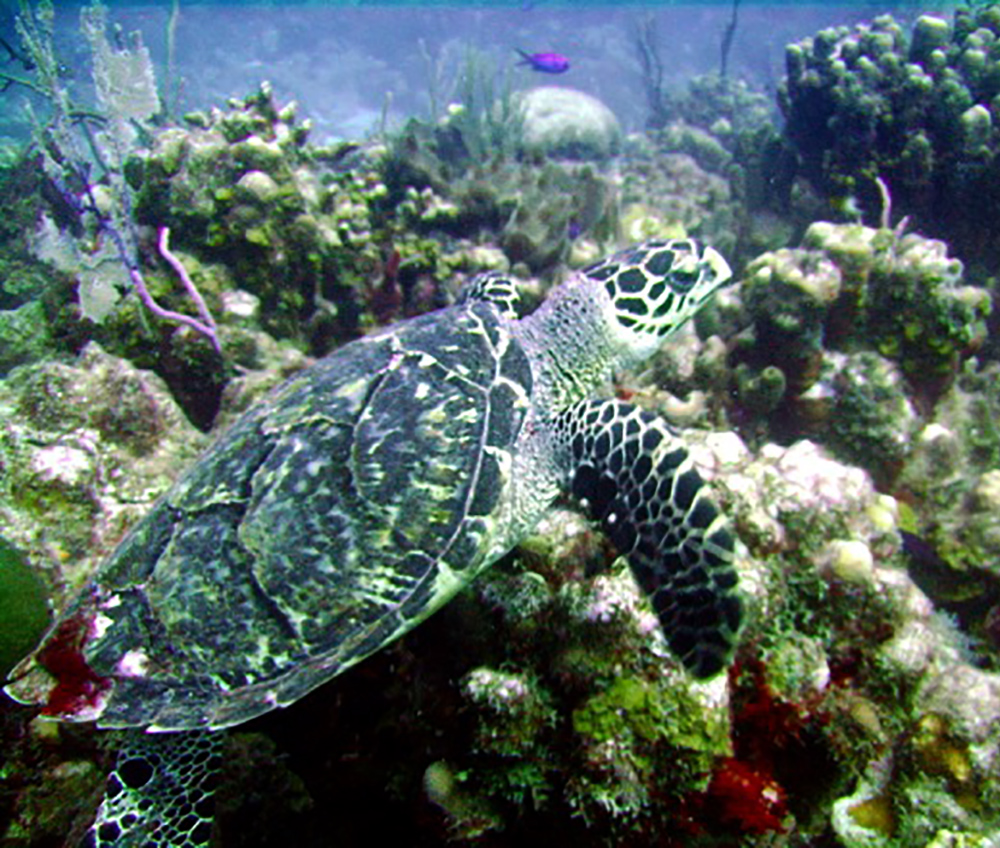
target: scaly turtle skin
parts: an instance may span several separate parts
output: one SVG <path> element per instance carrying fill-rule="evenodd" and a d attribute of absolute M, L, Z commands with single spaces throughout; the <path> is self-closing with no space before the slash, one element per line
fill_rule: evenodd
<path fill-rule="evenodd" d="M 589 399 L 614 371 L 645 359 L 729 277 L 729 267 L 714 250 L 683 241 L 653 241 L 622 251 L 568 279 L 530 317 L 517 319 L 515 284 L 495 274 L 474 278 L 457 304 L 348 344 L 298 375 L 236 422 L 128 535 L 34 653 L 14 671 L 8 693 L 61 719 L 156 731 L 230 727 L 295 700 L 419 624 L 531 531 L 558 493 L 569 490 L 605 529 L 649 595 L 674 654 L 697 677 L 717 674 L 731 657 L 741 618 L 731 536 L 680 441 L 663 421 L 623 401 Z"/>

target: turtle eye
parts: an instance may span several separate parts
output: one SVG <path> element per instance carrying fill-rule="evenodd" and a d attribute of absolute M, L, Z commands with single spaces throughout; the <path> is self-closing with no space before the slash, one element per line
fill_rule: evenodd
<path fill-rule="evenodd" d="M 730 270 L 724 259 L 710 247 L 702 248 L 692 239 L 670 241 L 653 241 L 625 250 L 585 270 L 587 276 L 602 284 L 611 299 L 618 324 L 634 333 L 662 339 L 689 319 L 712 293 L 730 277 Z"/>

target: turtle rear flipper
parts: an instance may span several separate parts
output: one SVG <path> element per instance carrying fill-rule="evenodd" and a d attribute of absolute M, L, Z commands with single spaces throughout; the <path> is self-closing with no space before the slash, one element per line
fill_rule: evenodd
<path fill-rule="evenodd" d="M 704 484 L 681 441 L 671 433 L 665 422 L 633 405 L 613 400 L 581 402 L 560 416 L 559 431 L 568 441 L 571 491 L 600 523 L 621 554 L 625 556 L 640 587 L 650 598 L 670 648 L 692 674 L 700 678 L 712 677 L 730 662 L 743 615 L 733 563 L 734 538 L 720 512 L 704 491 Z"/>
<path fill-rule="evenodd" d="M 203 731 L 151 735 L 133 728 L 119 733 L 121 744 L 114 769 L 108 777 L 105 796 L 91 830 L 92 844 L 99 848 L 122 848 L 141 845 L 150 848 L 205 848 L 210 844 L 213 830 L 215 788 L 222 766 L 221 734 Z"/>

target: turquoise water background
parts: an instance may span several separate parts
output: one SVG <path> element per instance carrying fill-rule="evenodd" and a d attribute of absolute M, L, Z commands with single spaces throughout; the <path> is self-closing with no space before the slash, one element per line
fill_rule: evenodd
<path fill-rule="evenodd" d="M 562 52 L 572 66 L 557 82 L 592 93 L 612 107 L 627 131 L 642 128 L 647 111 L 635 38 L 637 28 L 652 20 L 664 59 L 667 86 L 682 87 L 690 76 L 719 69 L 722 39 L 735 11 L 732 2 L 638 3 L 494 2 L 273 2 L 178 2 L 173 55 L 168 57 L 167 33 L 174 3 L 108 3 L 111 19 L 126 34 L 139 31 L 162 75 L 169 62 L 176 85 L 177 111 L 206 108 L 246 94 L 264 79 L 271 81 L 280 100 L 296 100 L 314 126 L 313 141 L 362 137 L 386 121 L 390 129 L 412 116 L 428 117 L 432 76 L 443 98 L 457 86 L 470 49 L 494 65 L 498 79 L 515 90 L 545 83 L 548 78 L 519 66 L 515 49 Z M 946 10 L 948 4 L 800 3 L 741 1 L 728 64 L 731 75 L 772 93 L 783 72 L 784 46 L 824 26 L 856 23 L 890 10 L 904 25 L 926 9 Z M 89 83 L 88 50 L 78 31 L 79 3 L 57 3 L 57 43 L 78 92 L 85 93 Z M 19 136 L 28 128 L 17 116 L 20 94 L 0 105 L 0 135 Z M 0 33 L 13 43 L 13 4 L 6 3 Z"/>

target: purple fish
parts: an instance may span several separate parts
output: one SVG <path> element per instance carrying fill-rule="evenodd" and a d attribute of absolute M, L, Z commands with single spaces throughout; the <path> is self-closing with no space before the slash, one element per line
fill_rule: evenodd
<path fill-rule="evenodd" d="M 522 50 L 516 49 L 524 61 L 517 64 L 528 65 L 533 71 L 552 74 L 560 74 L 569 70 L 570 64 L 566 57 L 557 53 L 539 53 L 529 54 Z"/>

